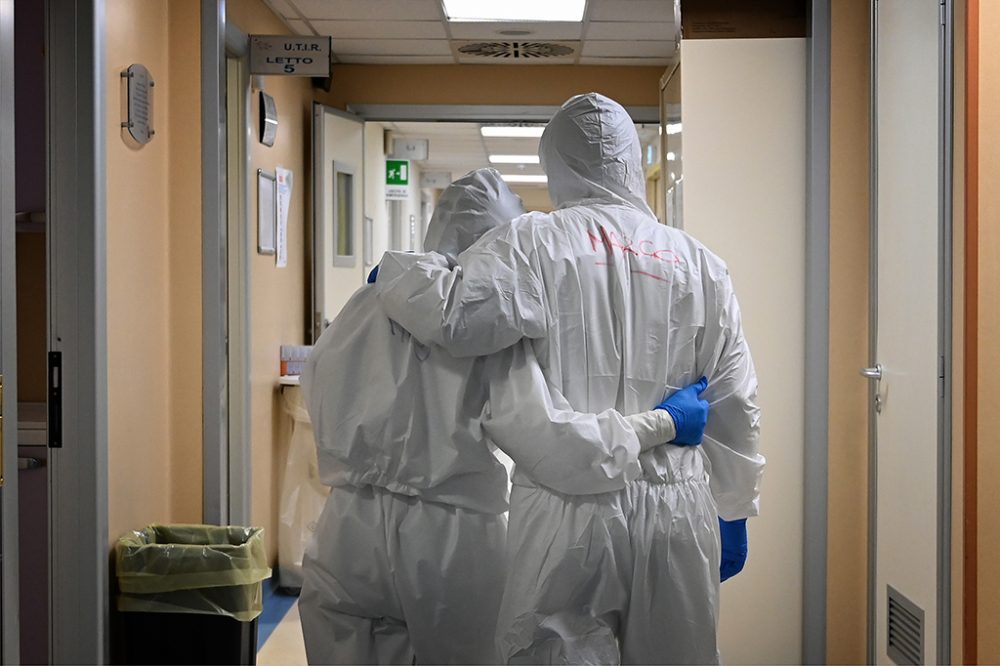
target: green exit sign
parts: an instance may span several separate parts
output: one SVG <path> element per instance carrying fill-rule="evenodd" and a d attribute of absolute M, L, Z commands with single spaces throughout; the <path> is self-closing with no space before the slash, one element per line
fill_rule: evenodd
<path fill-rule="evenodd" d="M 409 160 L 394 160 L 388 159 L 386 162 L 386 185 L 401 185 L 406 186 L 409 182 Z"/>
<path fill-rule="evenodd" d="M 385 198 L 389 200 L 407 200 L 410 196 L 409 178 L 410 174 L 410 165 L 409 160 L 386 159 L 386 175 Z"/>

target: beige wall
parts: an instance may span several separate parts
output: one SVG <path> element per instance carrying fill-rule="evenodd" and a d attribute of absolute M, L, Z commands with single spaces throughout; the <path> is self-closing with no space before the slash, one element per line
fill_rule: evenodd
<path fill-rule="evenodd" d="M 173 131 L 170 138 L 169 301 L 170 324 L 171 432 L 171 490 L 175 522 L 202 522 L 202 310 L 201 295 L 202 273 L 201 139 L 200 46 L 200 3 L 192 0 L 169 0 L 170 95 L 165 106 Z"/>
<path fill-rule="evenodd" d="M 171 478 L 172 447 L 170 405 L 171 400 L 170 239 L 171 201 L 169 189 L 170 142 L 175 129 L 163 100 L 170 100 L 171 86 L 167 24 L 169 17 L 167 0 L 108 0 L 106 11 L 106 76 L 109 83 L 107 106 L 107 275 L 109 447 L 109 536 L 112 541 L 124 532 L 154 521 L 173 521 Z M 140 149 L 130 147 L 122 140 L 120 107 L 121 93 L 119 73 L 133 63 L 144 63 L 156 82 L 156 99 L 161 101 L 155 117 L 156 138 Z"/>
<path fill-rule="evenodd" d="M 495 65 L 337 65 L 333 69 L 333 86 L 330 93 L 320 93 L 320 99 L 330 106 L 344 108 L 349 104 L 403 104 L 560 105 L 575 93 L 600 92 L 626 105 L 658 106 L 659 79 L 663 72 L 663 67 L 558 66 L 536 65 L 523 67 Z"/>
<path fill-rule="evenodd" d="M 293 170 L 294 180 L 288 232 L 288 267 L 276 269 L 274 256 L 254 254 L 251 263 L 251 370 L 252 496 L 251 519 L 254 524 L 265 528 L 269 555 L 273 560 L 276 555 L 278 525 L 279 483 L 282 476 L 287 449 L 289 424 L 283 414 L 277 383 L 279 372 L 279 345 L 305 343 L 311 268 L 308 262 L 306 224 L 311 193 L 309 156 L 311 149 L 311 111 L 312 89 L 309 78 L 281 77 L 264 77 L 265 91 L 275 98 L 279 127 L 275 145 L 269 149 L 254 138 L 250 144 L 251 174 L 259 168 L 272 172 L 277 165 Z M 288 30 L 260 0 L 228 0 L 227 19 L 247 34 L 283 34 Z M 256 178 L 251 180 L 250 220 L 256 220 Z M 257 96 L 255 92 L 249 119 L 254 122 L 258 115 Z"/>
<path fill-rule="evenodd" d="M 832 19 L 830 213 L 830 286 L 828 500 L 827 661 L 833 664 L 862 664 L 866 662 L 868 417 L 867 386 L 857 370 L 867 365 L 868 346 L 869 202 L 869 107 L 869 4 L 867 0 L 840 0 L 831 4 Z"/>
<path fill-rule="evenodd" d="M 1000 97 L 1000 47 L 994 37 L 1000 32 L 1000 3 L 987 0 L 979 2 L 980 19 L 979 134 L 979 211 L 979 293 L 978 444 L 978 655 L 979 663 L 1000 663 L 1000 592 L 1000 570 L 994 565 L 1000 545 L 1000 449 L 997 444 L 1000 431 L 1000 411 L 997 407 L 997 397 L 1000 393 L 1000 294 L 1000 203 Z"/>
<path fill-rule="evenodd" d="M 553 210 L 553 206 L 547 187 L 527 186 L 512 186 L 511 189 L 514 193 L 521 197 L 525 210 L 547 212 Z"/>
<path fill-rule="evenodd" d="M 110 0 L 107 7 L 108 145 L 108 225 L 109 537 L 112 541 L 126 531 L 154 521 L 198 523 L 201 519 L 201 224 L 199 3 L 195 0 Z M 121 94 L 118 73 L 132 63 L 143 63 L 155 79 L 154 139 L 141 148 L 126 144 L 119 129 Z"/>
<path fill-rule="evenodd" d="M 109 0 L 107 11 L 108 140 L 109 539 L 152 521 L 200 522 L 202 509 L 202 404 L 200 65 L 199 3 L 195 0 Z M 273 257 L 255 256 L 252 267 L 253 499 L 252 521 L 267 528 L 270 554 L 274 557 L 277 529 L 277 481 L 283 460 L 279 434 L 283 426 L 276 388 L 279 344 L 304 342 L 309 278 L 305 240 L 311 88 L 308 79 L 266 79 L 265 85 L 278 103 L 280 127 L 277 145 L 269 149 L 255 142 L 251 146 L 252 170 L 282 165 L 295 171 L 296 180 L 290 216 L 288 269 L 275 269 Z M 148 66 L 156 82 L 156 134 L 152 142 L 139 149 L 125 145 L 120 134 L 118 72 L 136 61 Z M 285 28 L 259 0 L 229 1 L 229 17 L 247 33 L 282 33 Z"/>
<path fill-rule="evenodd" d="M 721 588 L 720 648 L 725 662 L 745 664 L 800 664 L 802 652 L 803 476 L 805 301 L 804 293 L 806 204 L 806 39 L 684 40 L 682 77 L 684 169 L 684 228 L 727 261 L 743 313 L 743 322 L 760 383 L 761 451 L 768 458 L 761 489 L 761 515 L 748 523 L 750 557 L 744 571 Z"/>

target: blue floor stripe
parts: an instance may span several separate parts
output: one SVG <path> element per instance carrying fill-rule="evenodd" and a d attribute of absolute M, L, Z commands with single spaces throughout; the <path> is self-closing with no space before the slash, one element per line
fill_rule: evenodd
<path fill-rule="evenodd" d="M 272 578 L 264 582 L 263 597 L 263 609 L 258 621 L 258 637 L 257 650 L 259 651 L 296 601 L 298 596 L 284 593 L 278 589 L 276 578 Z"/>

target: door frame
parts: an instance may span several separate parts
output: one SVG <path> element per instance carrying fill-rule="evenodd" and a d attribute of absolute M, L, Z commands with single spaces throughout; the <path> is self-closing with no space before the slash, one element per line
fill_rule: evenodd
<path fill-rule="evenodd" d="M 14 0 L 0 0 L 0 308 L 0 325 L 0 370 L 3 374 L 4 386 L 0 398 L 0 413 L 3 417 L 0 452 L 2 456 L 0 478 L 0 524 L 2 528 L 2 570 L 0 574 L 0 593 L 2 600 L 0 607 L 0 662 L 7 664 L 19 663 L 19 592 L 17 432 L 17 362 L 16 291 L 14 133 Z"/>
<path fill-rule="evenodd" d="M 825 664 L 827 660 L 827 604 L 829 443 L 830 227 L 831 41 L 831 0 L 811 0 L 809 11 L 807 102 L 807 219 L 805 249 L 805 350 L 803 531 L 802 658 L 804 664 Z"/>
<path fill-rule="evenodd" d="M 941 0 L 941 20 L 939 26 L 939 77 L 941 89 L 941 120 L 939 132 L 939 148 L 941 156 L 939 183 L 939 249 L 941 260 L 938 288 L 940 303 L 938 325 L 940 381 L 938 432 L 938 504 L 937 508 L 938 536 L 937 550 L 938 576 L 937 660 L 939 664 L 952 663 L 952 601 L 953 443 L 953 398 L 954 360 L 953 356 L 954 208 L 954 135 L 955 118 L 954 51 L 955 11 L 954 0 Z"/>
<path fill-rule="evenodd" d="M 250 83 L 247 35 L 227 21 L 225 0 L 201 0 L 202 184 L 202 293 L 203 487 L 202 520 L 207 524 L 249 524 L 251 520 L 252 456 L 250 366 L 251 342 L 250 308 L 251 242 L 247 215 L 250 208 Z M 239 114 L 246 129 L 240 150 L 247 166 L 241 183 L 228 182 L 228 59 L 239 58 L 243 64 L 239 85 L 247 94 Z M 240 187 L 243 223 L 239 225 L 235 239 L 230 233 L 228 187 Z M 234 302 L 239 315 L 233 316 L 229 308 Z"/>
<path fill-rule="evenodd" d="M 543 105 L 477 105 L 455 104 L 379 104 L 357 103 L 347 105 L 347 111 L 367 121 L 390 122 L 471 122 L 486 123 L 523 122 L 546 123 L 560 107 Z M 624 106 L 634 123 L 660 123 L 659 106 Z"/>
<path fill-rule="evenodd" d="M 235 199 L 239 202 L 235 217 L 227 199 L 226 228 L 227 279 L 226 299 L 227 305 L 227 372 L 228 418 L 227 423 L 229 492 L 227 517 L 230 524 L 249 525 L 251 521 L 252 443 L 250 370 L 251 364 L 251 268 L 253 240 L 249 220 L 251 187 L 250 150 L 253 134 L 251 123 L 251 80 L 249 62 L 248 36 L 228 21 L 225 26 L 226 90 L 227 179 L 229 154 L 229 93 L 231 82 L 242 95 L 242 102 L 235 110 L 237 126 L 241 128 L 237 145 L 238 159 L 242 166 L 242 176 L 235 181 L 226 181 L 227 189 L 236 188 Z M 232 59 L 239 61 L 239 81 L 229 81 L 229 63 Z"/>
<path fill-rule="evenodd" d="M 953 343 L 953 300 L 954 94 L 954 39 L 955 19 L 954 0 L 941 0 L 939 19 L 939 118 L 938 233 L 939 273 L 938 280 L 938 365 L 939 369 L 937 435 L 937 541 L 936 546 L 937 575 L 936 662 L 942 665 L 952 661 L 952 499 Z M 874 368 L 878 361 L 878 146 L 878 0 L 870 4 L 870 161 L 869 184 L 870 189 L 869 328 L 869 366 Z M 878 460 L 877 449 L 877 414 L 875 410 L 875 384 L 869 383 L 868 584 L 867 654 L 869 663 L 874 663 L 879 649 L 876 643 L 878 615 L 877 600 L 877 515 Z"/>
<path fill-rule="evenodd" d="M 109 596 L 107 311 L 106 232 L 106 115 L 105 0 L 79 0 L 71 3 L 50 1 L 47 13 L 48 200 L 47 204 L 49 284 L 49 350 L 62 352 L 62 447 L 50 450 L 50 657 L 53 663 L 106 663 L 109 659 Z"/>
<path fill-rule="evenodd" d="M 229 467 L 228 388 L 229 363 L 227 339 L 227 304 L 228 282 L 227 253 L 227 228 L 226 77 L 225 0 L 201 0 L 200 16 L 201 32 L 202 266 L 202 307 L 203 493 L 202 520 L 207 524 L 225 525 L 229 523 L 230 489 Z"/>

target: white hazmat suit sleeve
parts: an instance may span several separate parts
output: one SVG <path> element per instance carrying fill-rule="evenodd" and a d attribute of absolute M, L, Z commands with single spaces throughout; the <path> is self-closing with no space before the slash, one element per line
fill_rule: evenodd
<path fill-rule="evenodd" d="M 582 413 L 573 410 L 561 393 L 547 384 L 530 344 L 526 341 L 487 359 L 487 374 L 489 378 L 489 401 L 483 412 L 482 426 L 488 437 L 516 463 L 517 469 L 536 482 L 560 493 L 578 495 L 619 491 L 642 473 L 637 457 L 643 448 L 636 432 L 629 423 L 630 419 L 610 409 L 597 414 Z M 647 442 L 668 434 L 672 436 L 673 422 L 665 411 L 666 421 L 654 412 L 637 414 L 635 420 Z"/>
<path fill-rule="evenodd" d="M 661 444 L 671 442 L 676 436 L 676 426 L 668 411 L 661 409 L 629 415 L 624 418 L 635 432 L 639 440 L 642 451 L 646 451 Z"/>
<path fill-rule="evenodd" d="M 742 328 L 739 306 L 728 275 L 714 284 L 718 322 L 706 322 L 706 338 L 717 340 L 710 365 L 703 373 L 709 378 L 709 384 L 702 397 L 710 403 L 710 412 L 701 447 L 710 464 L 710 478 L 712 491 L 717 503 L 720 517 L 726 520 L 734 520 L 759 515 L 759 485 L 766 460 L 759 452 L 759 428 L 760 410 L 756 403 L 758 384 L 753 362 Z"/>
<path fill-rule="evenodd" d="M 510 225 L 505 225 L 486 234 L 459 258 L 459 265 L 452 269 L 445 257 L 435 253 L 421 254 L 386 252 L 380 265 L 376 286 L 384 311 L 424 344 L 436 344 L 444 347 L 455 357 L 484 356 L 506 348 L 523 338 L 543 338 L 548 330 L 543 288 L 537 277 L 537 270 L 512 236 L 518 232 Z"/>

